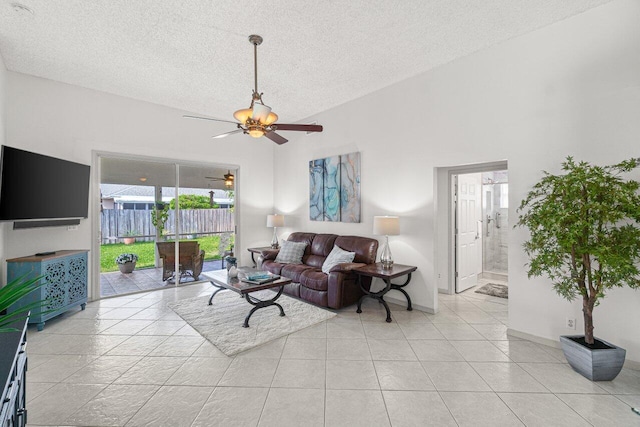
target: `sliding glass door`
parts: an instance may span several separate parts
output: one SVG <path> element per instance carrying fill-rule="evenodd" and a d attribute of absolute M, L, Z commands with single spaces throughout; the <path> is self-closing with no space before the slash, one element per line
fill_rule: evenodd
<path fill-rule="evenodd" d="M 100 183 L 99 240 L 100 297 L 113 296 L 191 283 L 200 279 L 203 271 L 223 268 L 222 258 L 232 250 L 235 234 L 235 218 L 233 206 L 235 193 L 235 180 L 225 182 L 225 175 L 235 176 L 235 169 L 206 164 L 183 164 L 160 159 L 122 157 L 112 155 L 99 155 Z"/>

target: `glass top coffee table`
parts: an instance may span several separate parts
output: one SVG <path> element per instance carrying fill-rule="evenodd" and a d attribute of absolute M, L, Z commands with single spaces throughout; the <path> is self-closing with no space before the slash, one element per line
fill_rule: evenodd
<path fill-rule="evenodd" d="M 249 320 L 253 313 L 259 309 L 271 306 L 277 306 L 280 311 L 280 316 L 285 316 L 282 306 L 276 302 L 283 292 L 284 286 L 291 283 L 291 279 L 283 277 L 271 282 L 260 284 L 253 284 L 244 282 L 237 278 L 229 278 L 226 270 L 217 270 L 219 271 L 205 272 L 201 273 L 216 289 L 210 297 L 208 304 L 211 305 L 214 297 L 218 292 L 225 290 L 230 290 L 239 294 L 245 298 L 247 302 L 254 306 L 247 315 L 244 322 L 243 327 L 249 327 Z M 261 300 L 250 294 L 261 290 L 279 288 L 277 292 L 273 298 L 266 300 Z M 238 270 L 239 275 L 248 275 L 260 272 L 256 269 L 248 267 L 240 267 Z"/>

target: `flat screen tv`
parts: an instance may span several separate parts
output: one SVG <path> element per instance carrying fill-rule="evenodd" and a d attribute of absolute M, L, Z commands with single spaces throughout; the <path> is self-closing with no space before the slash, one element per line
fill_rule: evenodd
<path fill-rule="evenodd" d="M 18 221 L 60 219 L 71 219 L 88 218 L 88 206 L 90 171 L 90 166 L 43 155 L 6 146 L 2 146 L 0 166 L 0 221 Z"/>

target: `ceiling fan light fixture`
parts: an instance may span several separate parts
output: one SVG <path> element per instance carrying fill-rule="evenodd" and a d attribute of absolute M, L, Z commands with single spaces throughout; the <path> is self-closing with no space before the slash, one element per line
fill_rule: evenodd
<path fill-rule="evenodd" d="M 270 125 L 278 120 L 278 115 L 272 112 L 270 112 L 265 120 L 261 121 L 265 126 L 269 126 Z"/>
<path fill-rule="evenodd" d="M 233 189 L 235 176 L 228 170 L 228 173 L 224 175 L 224 184 L 227 188 L 231 189 L 232 187 Z"/>
<path fill-rule="evenodd" d="M 257 122 L 264 123 L 267 119 L 271 113 L 271 108 L 261 103 L 255 102 L 254 101 L 252 115 L 252 119 Z"/>
<path fill-rule="evenodd" d="M 259 138 L 263 136 L 265 132 L 264 131 L 262 128 L 254 127 L 256 128 L 251 128 L 248 130 L 248 134 L 252 137 L 257 138 Z"/>
<path fill-rule="evenodd" d="M 252 109 L 250 108 L 245 108 L 247 109 L 243 109 L 237 110 L 234 114 L 234 116 L 240 123 L 245 124 L 250 117 L 252 117 L 253 113 Z"/>

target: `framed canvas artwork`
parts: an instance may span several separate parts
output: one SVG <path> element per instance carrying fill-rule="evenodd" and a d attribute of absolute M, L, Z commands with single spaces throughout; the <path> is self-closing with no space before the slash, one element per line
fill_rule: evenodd
<path fill-rule="evenodd" d="M 354 223 L 359 223 L 361 219 L 361 205 L 360 172 L 361 164 L 359 151 L 342 155 L 313 160 L 309 162 L 309 209 L 310 219 L 316 221 L 338 221 Z"/>

